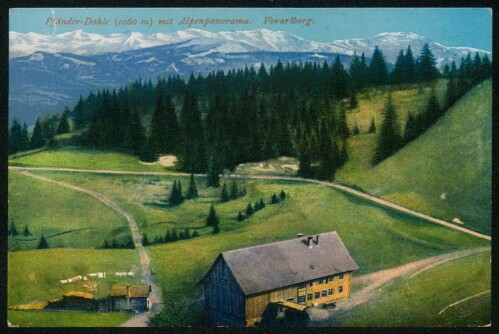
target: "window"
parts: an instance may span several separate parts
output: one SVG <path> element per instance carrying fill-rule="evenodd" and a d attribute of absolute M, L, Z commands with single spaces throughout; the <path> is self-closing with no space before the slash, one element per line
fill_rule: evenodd
<path fill-rule="evenodd" d="M 294 301 L 294 298 L 288 298 L 287 301 L 292 302 Z"/>
<path fill-rule="evenodd" d="M 298 285 L 298 289 L 301 289 L 306 288 L 306 284 L 302 284 L 304 283 Z"/>
<path fill-rule="evenodd" d="M 328 291 L 324 290 L 322 292 L 322 297 L 326 297 L 327 296 L 327 292 Z"/>
<path fill-rule="evenodd" d="M 304 303 L 305 301 L 305 295 L 301 296 L 298 296 L 298 300 L 297 298 L 298 303 Z"/>
<path fill-rule="evenodd" d="M 312 288 L 313 283 L 311 280 L 309 283 L 310 288 L 311 286 Z"/>
<path fill-rule="evenodd" d="M 313 299 L 313 296 L 310 292 L 307 296 L 307 300 L 309 301 Z"/>
<path fill-rule="evenodd" d="M 334 293 L 334 289 L 329 289 L 328 291 L 328 295 L 332 295 Z"/>
<path fill-rule="evenodd" d="M 320 296 L 320 292 L 315 292 L 315 299 L 318 299 Z"/>
<path fill-rule="evenodd" d="M 322 277 L 320 280 L 319 278 L 319 284 L 323 284 L 323 280 L 324 281 Z"/>
<path fill-rule="evenodd" d="M 340 280 L 343 279 L 343 275 L 345 274 L 341 273 L 340 272 L 339 277 Z"/>
<path fill-rule="evenodd" d="M 340 293 L 343 292 L 343 286 L 339 286 L 338 288 L 338 292 Z"/>

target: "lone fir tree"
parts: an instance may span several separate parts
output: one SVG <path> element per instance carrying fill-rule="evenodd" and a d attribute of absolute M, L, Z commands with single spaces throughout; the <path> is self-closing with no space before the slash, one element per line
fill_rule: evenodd
<path fill-rule="evenodd" d="M 49 247 L 49 246 L 43 234 L 42 234 L 38 244 L 37 249 L 48 249 Z"/>
<path fill-rule="evenodd" d="M 191 174 L 187 192 L 185 198 L 188 199 L 194 199 L 199 197 L 198 192 L 195 181 L 193 172 Z"/>
<path fill-rule="evenodd" d="M 206 225 L 209 226 L 215 226 L 219 224 L 219 220 L 213 205 L 211 205 L 210 208 L 208 216 L 206 220 Z"/>

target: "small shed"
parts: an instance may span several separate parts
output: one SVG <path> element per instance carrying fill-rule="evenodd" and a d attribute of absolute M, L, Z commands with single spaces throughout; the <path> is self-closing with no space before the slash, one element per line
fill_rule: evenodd
<path fill-rule="evenodd" d="M 72 291 L 64 293 L 61 303 L 60 301 L 60 305 L 63 309 L 72 310 L 86 310 L 91 311 L 96 310 L 97 306 L 97 302 L 95 298 L 92 294 L 86 292 L 78 291 Z"/>
<path fill-rule="evenodd" d="M 128 310 L 137 311 L 141 311 L 141 312 L 149 310 L 150 305 L 149 296 L 151 289 L 151 285 L 116 285 L 111 287 L 110 297 L 111 311 L 123 311 Z"/>

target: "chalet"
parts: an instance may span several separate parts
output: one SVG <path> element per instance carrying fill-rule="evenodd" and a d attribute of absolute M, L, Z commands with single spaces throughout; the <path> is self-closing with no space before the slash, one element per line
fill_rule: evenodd
<path fill-rule="evenodd" d="M 334 302 L 348 298 L 350 293 L 351 275 L 358 267 L 336 232 L 330 232 L 313 236 L 305 236 L 301 234 L 295 239 L 235 250 L 221 253 L 199 283 L 203 287 L 205 296 L 204 315 L 208 324 L 218 326 L 254 326 L 274 321 L 287 315 L 303 313 L 307 307 Z"/>
<path fill-rule="evenodd" d="M 148 285 L 116 285 L 111 287 L 111 291 L 109 297 L 109 303 L 110 311 L 121 311 L 126 310 L 141 311 L 145 311 L 149 310 L 150 302 L 148 297 L 151 290 L 151 287 Z"/>

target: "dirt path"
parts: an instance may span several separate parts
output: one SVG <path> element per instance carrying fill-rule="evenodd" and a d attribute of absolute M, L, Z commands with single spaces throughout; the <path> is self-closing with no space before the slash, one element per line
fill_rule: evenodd
<path fill-rule="evenodd" d="M 309 312 L 311 319 L 311 326 L 318 325 L 324 322 L 330 322 L 331 318 L 367 302 L 377 295 L 382 286 L 397 278 L 414 272 L 419 273 L 444 263 L 467 256 L 490 250 L 490 246 L 471 249 L 444 254 L 410 263 L 397 267 L 376 272 L 353 278 L 352 282 L 352 286 L 356 286 L 361 285 L 363 288 L 352 293 L 349 299 L 337 303 L 337 306 L 334 310 L 330 309 L 310 308 Z M 408 278 L 411 279 L 417 275 L 413 275 Z"/>
<path fill-rule="evenodd" d="M 130 227 L 135 244 L 136 249 L 139 251 L 142 274 L 142 282 L 151 286 L 151 292 L 149 297 L 151 306 L 149 312 L 145 312 L 134 316 L 122 325 L 125 327 L 147 327 L 147 322 L 150 316 L 157 313 L 161 310 L 162 301 L 161 300 L 161 290 L 153 281 L 151 275 L 150 262 L 150 258 L 146 250 L 142 245 L 142 237 L 139 229 L 135 221 L 131 216 L 108 197 L 102 194 L 96 192 L 63 182 L 50 179 L 43 176 L 33 174 L 23 170 L 15 170 L 20 174 L 38 179 L 56 184 L 60 186 L 85 193 L 95 198 L 124 217 L 127 221 Z"/>
<path fill-rule="evenodd" d="M 386 207 L 435 223 L 487 240 L 491 241 L 491 236 L 468 229 L 451 223 L 413 210 L 392 202 L 379 198 L 343 185 L 333 182 L 322 181 L 311 179 L 307 179 L 299 177 L 271 176 L 243 176 L 234 174 L 222 175 L 229 178 L 276 180 L 295 181 L 313 183 L 335 188 L 379 204 Z M 188 173 L 175 173 L 153 172 L 143 172 L 104 170 L 89 170 L 69 168 L 37 167 L 25 167 L 9 166 L 9 169 L 18 171 L 23 170 L 59 171 L 86 173 L 117 174 L 132 175 L 183 176 L 188 176 Z M 204 174 L 196 174 L 196 176 L 207 176 Z"/>

